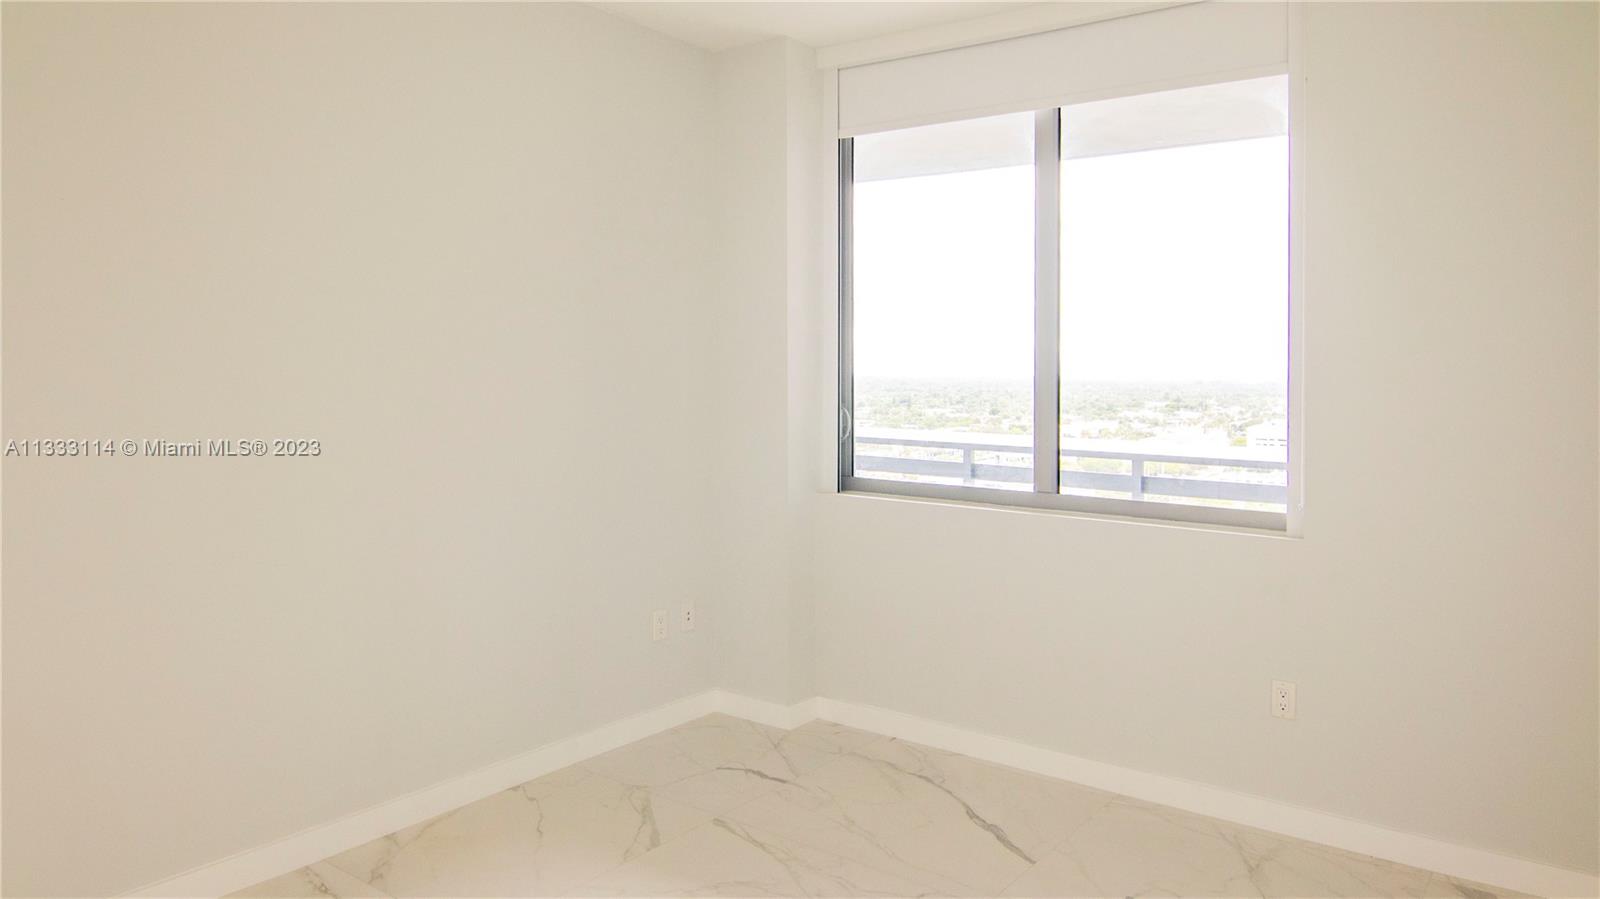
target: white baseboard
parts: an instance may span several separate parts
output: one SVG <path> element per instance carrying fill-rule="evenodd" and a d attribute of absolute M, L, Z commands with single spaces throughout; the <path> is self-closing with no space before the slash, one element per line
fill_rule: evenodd
<path fill-rule="evenodd" d="M 314 862 L 585 759 L 721 709 L 726 693 L 711 689 L 544 746 L 256 848 L 247 850 L 125 894 L 137 897 L 220 897 Z"/>
<path fill-rule="evenodd" d="M 1000 737 L 885 709 L 819 697 L 802 704 L 808 714 L 842 724 L 1109 791 L 1330 846 L 1484 883 L 1545 897 L 1594 897 L 1600 894 L 1600 879 L 1593 875 L 1406 832 L 1206 784 L 1131 769 L 1048 750 Z"/>
<path fill-rule="evenodd" d="M 715 709 L 720 712 L 782 729 L 791 729 L 812 720 L 825 716 L 818 714 L 817 705 L 824 700 L 814 698 L 791 705 L 785 705 L 723 690 L 713 690 Z"/>
<path fill-rule="evenodd" d="M 788 729 L 818 718 L 1137 798 L 1463 878 L 1547 897 L 1600 896 L 1600 877 L 1426 837 L 1205 784 L 1107 764 L 881 708 L 818 697 L 788 706 L 715 688 L 545 746 L 254 849 L 248 850 L 125 894 L 138 897 L 221 896 L 306 865 L 587 758 L 715 711 Z"/>

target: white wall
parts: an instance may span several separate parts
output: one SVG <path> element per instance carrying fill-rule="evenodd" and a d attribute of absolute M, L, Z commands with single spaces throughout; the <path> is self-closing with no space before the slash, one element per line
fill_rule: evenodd
<path fill-rule="evenodd" d="M 820 80 L 811 49 L 781 38 L 727 51 L 717 56 L 717 197 L 714 386 L 717 407 L 703 459 L 713 475 L 715 583 L 710 617 L 717 684 L 744 694 L 785 704 L 814 696 L 808 507 L 815 484 L 816 359 L 818 354 L 815 220 L 819 196 L 816 167 Z"/>
<path fill-rule="evenodd" d="M 1115 764 L 1201 781 L 1587 872 L 1600 870 L 1597 848 L 1597 417 L 1597 8 L 1591 4 L 1334 4 L 1306 8 L 1307 129 L 1306 444 L 1308 506 L 1303 540 L 833 494 L 815 498 L 817 673 L 820 694 L 924 716 Z M 1299 720 L 1283 723 L 1266 713 L 1270 679 L 1298 682 Z"/>
<path fill-rule="evenodd" d="M 704 449 L 683 426 L 707 417 L 713 71 L 710 56 L 597 11 L 554 5 L 353 4 L 4 5 L 4 405 L 6 438 L 304 436 L 322 440 L 321 459 L 7 460 L 4 465 L 4 893 L 102 896 L 171 875 L 710 685 L 704 631 L 650 643 L 647 612 L 706 593 L 708 504 Z"/>

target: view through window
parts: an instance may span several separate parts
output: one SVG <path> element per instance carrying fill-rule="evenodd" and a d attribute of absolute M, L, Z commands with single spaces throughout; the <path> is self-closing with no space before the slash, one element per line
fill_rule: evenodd
<path fill-rule="evenodd" d="M 1069 106 L 1062 111 L 1060 340 L 1062 493 L 1281 511 L 1286 505 L 1288 325 L 1288 145 L 1283 116 L 1286 78 L 1267 78 Z"/>
<path fill-rule="evenodd" d="M 853 142 L 849 244 L 853 464 L 845 476 L 915 484 L 1031 492 L 1044 489 L 1032 470 L 1038 452 L 1055 453 L 1060 496 L 1282 513 L 1287 506 L 1289 206 L 1287 78 L 1278 76 L 1062 106 L 1057 144 L 1039 157 L 1059 167 L 1059 180 L 1036 178 L 1036 115 L 1030 112 L 856 137 Z M 1036 284 L 1034 234 L 1040 211 L 1059 216 L 1058 283 Z M 1057 443 L 1035 433 L 1034 378 L 1039 364 L 1060 388 Z M 1035 334 L 1035 303 L 1058 303 L 1058 334 Z"/>
<path fill-rule="evenodd" d="M 1032 490 L 1034 259 L 1033 113 L 1026 113 L 857 137 L 854 149 L 854 363 L 856 471 L 868 477 Z"/>

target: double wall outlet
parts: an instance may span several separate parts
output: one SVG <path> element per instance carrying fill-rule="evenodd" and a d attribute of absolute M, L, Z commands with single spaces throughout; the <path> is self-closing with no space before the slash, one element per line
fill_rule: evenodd
<path fill-rule="evenodd" d="M 651 635 L 652 641 L 660 641 L 668 638 L 671 618 L 669 611 L 665 609 L 652 610 L 651 621 Z M 684 605 L 678 617 L 679 626 L 682 631 L 692 631 L 696 628 L 697 615 L 694 603 L 690 601 Z"/>
<path fill-rule="evenodd" d="M 1273 681 L 1271 687 L 1271 703 L 1270 710 L 1273 717 L 1293 720 L 1296 716 L 1296 688 L 1294 683 L 1283 681 Z"/>

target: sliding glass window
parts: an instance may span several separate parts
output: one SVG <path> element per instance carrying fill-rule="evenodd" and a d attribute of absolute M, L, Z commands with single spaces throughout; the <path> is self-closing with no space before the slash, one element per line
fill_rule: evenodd
<path fill-rule="evenodd" d="M 1122 97 L 1031 112 L 864 135 L 840 141 L 840 488 L 1282 529 L 1288 496 L 1289 189 L 1286 76 L 1274 76 Z"/>

